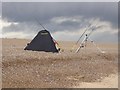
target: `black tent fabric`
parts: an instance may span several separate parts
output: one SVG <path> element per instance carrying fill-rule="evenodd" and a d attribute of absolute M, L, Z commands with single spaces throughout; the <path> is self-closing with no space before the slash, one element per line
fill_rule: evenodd
<path fill-rule="evenodd" d="M 56 47 L 52 37 L 50 33 L 48 32 L 50 31 L 45 30 L 41 30 L 31 42 L 26 46 L 24 50 L 30 50 L 35 51 L 39 51 L 52 52 L 58 52 L 57 48 Z"/>

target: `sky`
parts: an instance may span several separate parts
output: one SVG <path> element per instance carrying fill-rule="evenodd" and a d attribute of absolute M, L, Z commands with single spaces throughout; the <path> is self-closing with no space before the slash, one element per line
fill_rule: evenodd
<path fill-rule="evenodd" d="M 91 34 L 90 38 L 98 42 L 117 42 L 118 40 L 118 3 L 116 2 L 3 2 L 2 5 L 2 19 L 0 19 L 0 23 L 2 24 L 1 31 L 2 29 L 2 37 L 5 38 L 18 38 L 33 39 L 36 34 L 41 30 L 43 30 L 43 28 L 38 24 L 40 23 L 49 31 L 56 40 L 75 41 L 79 40 L 78 39 L 85 30 L 88 29 L 87 35 L 93 28 L 94 30 L 92 34 Z"/>

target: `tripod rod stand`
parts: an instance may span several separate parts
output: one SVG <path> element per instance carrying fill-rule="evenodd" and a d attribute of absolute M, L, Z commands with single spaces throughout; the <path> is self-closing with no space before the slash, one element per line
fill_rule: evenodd
<path fill-rule="evenodd" d="M 79 47 L 76 51 L 77 54 L 82 48 L 86 47 L 87 43 L 87 42 L 89 39 L 91 43 L 97 48 L 99 52 L 104 53 L 106 52 L 102 51 L 99 47 L 98 48 L 94 41 L 89 38 L 89 35 L 86 34 L 85 37 L 81 43 Z"/>

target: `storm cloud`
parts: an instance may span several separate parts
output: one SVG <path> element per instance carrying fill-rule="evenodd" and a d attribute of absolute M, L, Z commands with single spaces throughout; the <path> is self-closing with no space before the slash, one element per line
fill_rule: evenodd
<path fill-rule="evenodd" d="M 99 33 L 96 32 L 96 34 L 94 38 L 98 39 L 104 36 L 108 36 L 108 38 L 106 41 L 117 41 L 117 37 L 118 19 L 118 3 L 116 2 L 71 2 L 17 2 L 3 2 L 2 7 L 2 15 L 3 21 L 7 23 L 11 23 L 10 25 L 3 27 L 3 34 L 4 34 L 6 38 L 8 34 L 9 37 L 9 33 L 18 33 L 16 32 L 25 34 L 25 37 L 23 38 L 28 38 L 32 37 L 33 39 L 33 35 L 37 33 L 39 30 L 43 29 L 39 24 L 37 21 L 38 21 L 44 25 L 51 33 L 52 31 L 53 36 L 58 39 L 61 40 L 65 38 L 67 40 L 76 40 L 81 34 L 87 26 L 92 25 L 95 27 L 100 27 L 102 28 L 97 28 L 99 31 Z M 111 39 L 109 39 L 109 38 L 110 37 L 115 37 Z M 67 34 L 67 35 L 64 34 L 68 33 Z M 14 38 L 14 35 L 12 34 L 13 36 Z M 62 35 L 63 33 L 64 37 Z"/>

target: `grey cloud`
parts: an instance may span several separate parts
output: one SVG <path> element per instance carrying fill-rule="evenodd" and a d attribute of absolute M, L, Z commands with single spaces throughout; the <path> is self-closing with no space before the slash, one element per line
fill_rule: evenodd
<path fill-rule="evenodd" d="M 78 22 L 67 21 L 60 24 L 60 25 L 64 27 L 76 27 L 80 26 L 80 23 Z"/>
<path fill-rule="evenodd" d="M 15 21 L 21 22 L 26 21 L 32 21 L 36 20 L 33 18 L 37 17 L 42 23 L 44 23 L 48 22 L 51 18 L 61 16 L 68 16 L 81 15 L 86 17 L 87 18 L 96 17 L 100 17 L 101 20 L 106 20 L 112 22 L 115 26 L 117 23 L 117 15 L 118 17 L 117 10 L 118 9 L 117 2 L 108 2 L 99 3 L 97 2 L 87 2 L 83 3 L 83 2 L 78 3 L 72 2 L 73 3 L 68 2 L 64 3 L 66 2 L 61 3 L 55 2 L 51 3 L 47 2 L 48 3 L 40 2 L 41 3 L 35 2 L 31 2 L 33 3 L 27 2 L 21 2 L 17 3 L 13 2 L 4 2 L 2 7 L 3 11 L 2 13 L 4 18 L 5 17 L 6 17 Z"/>
<path fill-rule="evenodd" d="M 17 24 L 12 24 L 8 27 L 3 27 L 2 31 L 3 29 L 3 34 L 11 32 L 19 32 L 30 33 L 34 33 L 35 31 L 35 33 L 39 31 L 41 31 L 39 30 L 43 28 L 41 27 L 37 24 L 35 24 L 31 22 L 28 22 L 26 25 L 26 22 L 22 22 L 24 23 L 20 23 L 16 25 Z"/>
<path fill-rule="evenodd" d="M 86 3 L 80 2 L 71 2 L 73 3 L 63 2 L 60 3 L 56 2 L 45 2 L 47 3 L 41 2 L 18 2 L 20 3 L 12 2 L 3 2 L 2 7 L 2 15 L 3 19 L 7 19 L 9 21 L 13 22 L 17 22 L 20 24 L 18 25 L 12 25 L 9 27 L 3 28 L 3 33 L 15 32 L 19 32 L 22 31 L 22 32 L 30 34 L 31 33 L 36 33 L 43 28 L 36 22 L 36 19 L 46 27 L 49 31 L 53 33 L 54 32 L 67 30 L 75 32 L 75 31 L 80 29 L 81 28 L 85 27 L 85 26 L 90 24 L 88 21 L 92 18 L 98 18 L 102 21 L 107 21 L 111 23 L 112 27 L 113 28 L 117 28 L 118 22 L 118 6 L 117 2 L 100 2 L 102 3 L 94 2 L 84 2 Z M 56 23 L 51 21 L 51 19 L 58 17 L 73 17 L 75 16 L 84 16 L 82 17 L 80 22 L 66 21 L 63 22 L 59 24 Z M 114 40 L 110 34 L 106 33 L 99 36 L 95 35 L 96 39 L 102 39 L 100 38 L 108 35 L 108 37 L 111 37 L 111 41 L 115 41 Z M 101 28 L 100 26 L 96 28 Z M 116 39 L 116 36 L 112 36 L 115 37 Z M 103 25 L 102 27 L 104 27 Z M 108 41 L 110 41 L 109 39 Z M 104 39 L 103 40 L 104 42 Z"/>
<path fill-rule="evenodd" d="M 0 17 L 2 14 L 2 3 L 0 1 Z"/>
<path fill-rule="evenodd" d="M 116 34 L 112 34 L 111 36 L 111 33 L 107 32 L 103 32 L 105 33 L 94 34 L 93 32 L 93 35 L 91 35 L 92 40 L 96 42 L 110 42 L 114 43 L 118 42 L 118 35 Z"/>

